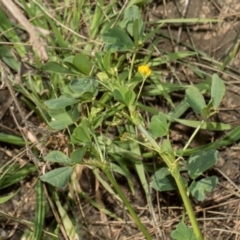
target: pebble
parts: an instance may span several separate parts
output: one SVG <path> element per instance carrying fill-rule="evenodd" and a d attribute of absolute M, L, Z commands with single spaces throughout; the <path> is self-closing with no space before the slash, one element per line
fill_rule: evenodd
<path fill-rule="evenodd" d="M 0 228 L 0 236 L 1 238 L 5 238 L 7 235 L 7 233 L 4 229 Z"/>

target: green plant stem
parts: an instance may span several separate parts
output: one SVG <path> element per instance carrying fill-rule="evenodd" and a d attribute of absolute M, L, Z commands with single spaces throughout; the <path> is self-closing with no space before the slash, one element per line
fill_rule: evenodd
<path fill-rule="evenodd" d="M 186 210 L 188 214 L 192 227 L 197 239 L 199 240 L 203 240 L 203 237 L 196 219 L 191 203 L 188 195 L 184 186 L 184 184 L 181 177 L 178 165 L 178 162 L 176 161 L 171 170 L 171 173 L 174 178 L 181 196 Z"/>
<path fill-rule="evenodd" d="M 170 154 L 172 153 L 163 152 L 161 148 L 156 142 L 142 125 L 137 122 L 133 121 L 137 126 L 139 129 L 146 137 L 152 145 L 155 150 L 160 156 L 168 166 L 171 173 L 174 178 L 176 183 L 182 199 L 186 210 L 188 214 L 189 218 L 195 234 L 198 240 L 202 240 L 204 238 L 203 237 L 196 219 L 190 200 L 188 196 L 183 182 L 180 173 L 178 163 L 175 159 L 174 155 Z M 202 125 L 198 126 L 201 127 L 201 126 Z"/>
<path fill-rule="evenodd" d="M 128 82 L 130 82 L 132 76 L 133 66 L 134 65 L 137 52 L 137 50 L 136 50 L 133 55 L 131 62 L 131 64 L 128 76 Z"/>
<path fill-rule="evenodd" d="M 136 100 L 137 102 L 139 98 L 142 91 L 142 89 L 147 78 L 145 77 L 144 77 L 141 85 L 140 88 L 139 92 L 137 96 Z"/>
<path fill-rule="evenodd" d="M 126 197 L 117 183 L 112 175 L 112 173 L 108 170 L 110 169 L 105 169 L 104 171 L 110 181 L 114 187 L 121 198 L 125 205 L 129 211 L 132 217 L 137 225 L 144 235 L 147 240 L 151 240 L 152 239 L 149 233 L 142 223 L 141 222 L 134 210 L 128 201 Z"/>
<path fill-rule="evenodd" d="M 183 155 L 184 153 L 189 146 L 190 144 L 193 140 L 196 135 L 201 128 L 202 126 L 205 122 L 205 120 L 202 120 L 198 127 L 197 127 L 193 133 L 184 147 L 182 151 Z"/>
<path fill-rule="evenodd" d="M 180 155 L 182 156 L 188 156 L 193 154 L 198 151 L 203 150 L 217 149 L 222 147 L 227 146 L 233 143 L 238 141 L 240 138 L 240 126 L 235 127 L 230 133 L 218 140 L 212 143 L 206 144 L 200 147 L 195 148 L 186 150 L 183 154 L 182 151 L 178 153 L 182 154 Z"/>

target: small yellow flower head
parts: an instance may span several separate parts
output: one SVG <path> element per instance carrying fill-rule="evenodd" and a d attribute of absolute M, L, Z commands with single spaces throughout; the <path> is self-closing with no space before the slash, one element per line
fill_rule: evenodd
<path fill-rule="evenodd" d="M 138 68 L 138 72 L 145 78 L 149 77 L 150 76 L 152 72 L 151 69 L 150 69 L 148 64 L 144 65 L 140 65 Z"/>

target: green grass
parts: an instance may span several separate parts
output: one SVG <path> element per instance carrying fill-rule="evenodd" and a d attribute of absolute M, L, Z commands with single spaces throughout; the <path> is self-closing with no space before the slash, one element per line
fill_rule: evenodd
<path fill-rule="evenodd" d="M 91 1 L 60 1 L 54 0 L 51 4 L 40 0 L 27 2 L 20 0 L 28 18 L 34 26 L 48 30 L 50 34 L 41 37 L 47 43 L 46 47 L 49 57 L 48 62 L 43 63 L 37 53 L 33 53 L 30 47 L 22 43 L 22 36 L 17 33 L 22 26 L 14 24 L 1 12 L 1 42 L 5 41 L 0 50 L 0 58 L 11 71 L 19 72 L 20 64 L 15 58 L 8 43 L 12 43 L 15 53 L 21 59 L 29 57 L 34 74 L 27 72 L 21 76 L 22 83 L 15 82 L 12 74 L 8 76 L 13 89 L 21 94 L 22 99 L 26 104 L 56 135 L 60 132 L 68 136 L 68 155 L 62 149 L 52 150 L 44 156 L 33 146 L 33 153 L 40 163 L 33 162 L 20 167 L 14 162 L 1 167 L 0 189 L 12 186 L 18 181 L 34 174 L 38 179 L 35 186 L 36 200 L 35 218 L 30 222 L 26 223 L 28 227 L 24 234 L 30 239 L 58 239 L 60 234 L 66 239 L 81 239 L 81 229 L 87 226 L 74 211 L 82 212 L 82 198 L 107 218 L 119 220 L 121 216 L 105 207 L 101 200 L 91 197 L 79 187 L 77 168 L 90 168 L 96 180 L 113 198 L 119 204 L 123 204 L 145 239 L 154 239 L 147 227 L 141 220 L 116 180 L 116 174 L 122 175 L 130 192 L 134 195 L 136 186 L 131 179 L 132 171 L 136 175 L 144 192 L 152 220 L 154 219 L 152 198 L 149 186 L 158 191 L 178 191 L 181 196 L 187 215 L 172 232 L 173 239 L 182 239 L 181 234 L 187 236 L 194 235 L 191 239 L 203 239 L 203 233 L 194 213 L 190 198 L 194 198 L 200 201 L 205 200 L 205 193 L 211 191 L 217 184 L 217 177 L 213 176 L 197 179 L 219 159 L 217 149 L 238 141 L 240 137 L 240 129 L 227 124 L 212 121 L 212 116 L 216 114 L 225 92 L 225 82 L 219 77 L 224 69 L 231 76 L 231 70 L 227 65 L 236 53 L 232 52 L 224 62 L 218 62 L 189 45 L 184 45 L 188 50 L 167 53 L 158 48 L 158 37 L 162 35 L 162 41 L 171 37 L 162 34 L 161 29 L 167 24 L 178 23 L 194 24 L 193 23 L 217 22 L 213 19 L 170 19 L 153 22 L 143 22 L 141 10 L 149 6 L 143 1 L 138 1 L 138 7 L 132 1 L 121 7 L 115 0 L 106 5 L 104 1 L 100 1 L 96 4 Z M 172 63 L 190 69 L 195 75 L 199 83 L 192 85 L 182 83 L 181 80 L 171 83 L 164 80 L 164 68 Z M 182 149 L 175 150 L 170 135 L 172 125 L 176 122 L 192 128 L 193 132 Z M 231 130 L 227 136 L 197 148 L 191 148 L 191 143 L 201 129 L 212 131 L 220 131 Z M 25 143 L 23 138 L 0 133 L 1 141 L 21 146 Z M 159 104 L 157 109 L 145 99 L 150 99 L 157 105 L 159 97 L 168 107 Z M 194 121 L 187 118 L 187 111 L 192 111 L 198 120 Z M 50 224 L 46 226 L 45 221 L 49 213 L 53 216 Z M 182 98 L 178 103 L 174 97 L 175 92 L 181 93 Z M 148 71 L 141 71 L 138 66 L 151 67 Z M 208 61 L 213 73 L 203 66 Z M 197 56 L 204 63 L 200 67 L 197 63 Z M 188 174 L 189 180 L 182 177 L 183 171 Z M 40 139 L 43 149 L 45 143 Z M 158 164 L 164 161 L 164 167 Z M 158 161 L 155 167 L 154 159 Z M 202 162 L 207 158 L 208 162 Z"/>

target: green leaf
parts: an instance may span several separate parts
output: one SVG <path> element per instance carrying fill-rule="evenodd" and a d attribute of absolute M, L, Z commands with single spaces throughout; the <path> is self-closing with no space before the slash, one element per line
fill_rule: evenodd
<path fill-rule="evenodd" d="M 207 106 L 202 109 L 201 114 L 203 118 L 203 119 L 207 119 L 210 115 L 212 112 L 213 103 L 212 105 L 212 99 L 208 102 Z"/>
<path fill-rule="evenodd" d="M 153 176 L 152 177 L 151 185 L 155 190 L 160 191 L 165 191 L 176 190 L 177 188 L 177 186 L 174 179 L 171 174 L 168 168 L 164 167 L 162 167 L 162 168 L 155 172 Z M 186 187 L 187 183 L 186 179 L 182 178 Z"/>
<path fill-rule="evenodd" d="M 204 178 L 199 181 L 195 182 L 194 182 L 190 185 L 189 190 L 191 192 L 192 196 L 196 198 L 199 201 L 203 201 L 206 197 L 206 193 L 212 191 L 215 186 L 216 186 L 218 182 L 218 178 L 216 176 L 212 176 L 210 177 Z"/>
<path fill-rule="evenodd" d="M 4 142 L 17 145 L 24 145 L 26 144 L 23 138 L 16 136 L 8 134 L 2 133 L 0 133 L 0 141 L 3 142 Z"/>
<path fill-rule="evenodd" d="M 108 72 L 110 70 L 111 64 L 111 52 L 106 52 L 103 58 L 103 65 L 104 69 Z"/>
<path fill-rule="evenodd" d="M 149 126 L 149 131 L 152 135 L 154 138 L 166 136 L 168 133 L 168 126 L 167 119 L 164 113 L 160 112 L 159 114 L 152 117 Z"/>
<path fill-rule="evenodd" d="M 1 41 L 5 40 L 12 43 L 12 47 L 8 46 L 10 47 L 9 48 L 12 52 L 12 48 L 13 46 L 15 50 L 15 51 L 14 55 L 18 54 L 20 56 L 18 57 L 23 57 L 26 53 L 26 49 L 22 46 L 18 44 L 16 45 L 13 44 L 21 42 L 21 39 L 19 35 L 16 30 L 17 30 L 16 27 L 15 23 L 12 22 L 7 13 L 7 15 L 6 16 L 6 11 L 4 11 L 4 9 L 1 5 L 0 12 L 0 20 L 1 24 L 0 27 L 1 37 Z M 0 45 L 2 46 L 6 46 L 8 45 L 2 44 Z M 15 61 L 17 60 L 15 56 Z M 12 60 L 10 59 L 9 59 L 10 61 Z"/>
<path fill-rule="evenodd" d="M 126 105 L 125 99 L 124 96 L 125 92 L 121 92 L 119 88 L 119 90 L 117 89 L 116 88 L 113 92 L 113 95 L 115 100 L 120 102 Z"/>
<path fill-rule="evenodd" d="M 105 44 L 105 46 L 104 50 L 107 51 L 113 52 L 122 51 L 126 51 L 131 50 L 134 48 L 134 44 L 131 39 L 122 28 L 118 27 L 115 27 L 108 30 L 104 33 L 102 37 Z"/>
<path fill-rule="evenodd" d="M 69 165 L 69 164 L 72 165 L 73 163 L 72 159 L 71 159 L 66 155 L 62 152 L 60 151 L 55 150 L 57 151 L 52 151 L 43 158 L 47 161 L 54 162 L 56 162 L 61 163 Z"/>
<path fill-rule="evenodd" d="M 169 94 L 166 90 L 166 89 L 161 82 L 159 85 L 159 81 L 156 80 L 158 79 L 154 80 L 153 80 L 155 84 L 155 88 L 153 88 L 159 92 L 159 95 L 163 95 L 164 97 L 173 108 L 175 108 L 174 104 Z"/>
<path fill-rule="evenodd" d="M 62 62 L 65 64 L 64 65 L 68 67 L 71 71 L 75 72 L 75 74 L 79 74 L 80 70 L 71 62 L 66 61 Z"/>
<path fill-rule="evenodd" d="M 68 182 L 73 170 L 73 168 L 71 167 L 62 167 L 53 170 L 45 174 L 40 177 L 41 180 L 50 184 L 55 187 L 59 188 L 63 188 Z"/>
<path fill-rule="evenodd" d="M 220 71 L 223 72 L 225 70 L 226 66 L 230 64 L 233 59 L 235 58 L 237 53 L 238 53 L 239 49 L 240 42 L 238 41 L 234 41 L 236 40 L 232 41 L 236 43 L 232 43 L 234 44 L 234 47 L 231 46 L 232 50 L 225 58 L 222 64 L 219 68 Z"/>
<path fill-rule="evenodd" d="M 66 68 L 60 64 L 56 62 L 47 62 L 47 63 L 43 65 L 41 69 L 46 71 L 58 73 L 65 74 L 75 74 L 74 72 Z"/>
<path fill-rule="evenodd" d="M 65 62 L 72 63 L 74 58 L 74 55 L 69 55 L 71 56 L 67 56 L 64 58 L 63 59 L 62 61 L 64 62 L 65 65 Z"/>
<path fill-rule="evenodd" d="M 82 73 L 88 76 L 91 70 L 91 64 L 88 57 L 87 56 L 82 54 L 79 54 L 74 57 L 73 62 L 74 66 Z"/>
<path fill-rule="evenodd" d="M 217 74 L 213 74 L 212 78 L 211 95 L 212 100 L 214 109 L 217 110 L 219 106 L 225 93 L 225 86 L 224 82 Z"/>
<path fill-rule="evenodd" d="M 171 237 L 176 240 L 197 240 L 197 239 L 194 233 L 192 228 L 188 228 L 185 224 L 186 223 L 180 222 L 181 223 L 177 224 L 176 228 L 177 229 L 171 232 Z"/>
<path fill-rule="evenodd" d="M 2 203 L 6 202 L 15 196 L 19 191 L 20 190 L 16 191 L 16 192 L 3 197 L 0 197 L 0 204 L 4 204 Z"/>
<path fill-rule="evenodd" d="M 76 163 L 81 163 L 85 154 L 87 150 L 87 147 L 83 147 L 81 148 L 76 150 L 72 152 L 71 153 L 70 157 L 73 162 Z"/>
<path fill-rule="evenodd" d="M 103 24 L 104 20 L 105 17 L 108 16 L 109 12 L 107 9 L 112 7 L 112 5 L 109 1 L 109 5 L 105 5 L 104 1 L 100 0 L 102 1 L 98 1 L 98 5 L 97 3 L 93 10 L 92 8 L 92 10 L 88 9 L 91 11 L 91 21 L 89 21 L 90 25 L 91 26 L 88 26 L 88 34 L 89 39 L 95 39 L 96 34 L 98 34 L 102 29 L 105 24 Z M 82 5 L 86 2 L 82 1 L 81 2 Z M 104 7 L 106 6 L 106 8 Z"/>
<path fill-rule="evenodd" d="M 143 23 L 141 14 L 138 7 L 135 5 L 133 5 L 125 10 L 123 19 L 120 23 L 119 25 L 123 28 L 125 28 L 126 27 L 129 34 L 134 38 L 135 46 L 137 46 L 142 43 L 143 35 Z"/>
<path fill-rule="evenodd" d="M 186 91 L 186 99 L 187 101 L 190 106 L 196 113 L 201 114 L 203 108 L 207 107 L 206 106 L 205 100 L 203 96 L 199 90 L 199 89 L 193 86 L 190 86 Z"/>
<path fill-rule="evenodd" d="M 212 131 L 218 131 L 231 130 L 232 128 L 233 127 L 229 124 L 226 124 L 218 122 L 205 122 L 201 125 L 201 129 L 206 129 Z M 188 120 L 184 119 L 180 119 L 169 117 L 169 120 L 172 120 L 182 124 L 186 126 L 192 127 L 193 128 L 197 128 L 201 123 L 201 121 Z"/>
<path fill-rule="evenodd" d="M 178 51 L 180 52 L 169 53 L 160 57 L 156 58 L 154 58 L 151 64 L 151 66 L 157 66 L 171 62 L 177 60 L 185 58 L 189 56 L 197 55 L 196 54 L 195 52 L 187 51 Z"/>
<path fill-rule="evenodd" d="M 71 89 L 69 85 L 64 85 L 61 90 L 61 91 L 63 95 L 63 96 L 67 97 L 71 99 L 75 99 L 80 97 L 81 95 L 77 93 L 74 93 Z"/>
<path fill-rule="evenodd" d="M 2 170 L 4 173 L 5 169 L 7 173 L 2 175 L 0 179 L 0 189 L 3 189 L 21 181 L 26 177 L 30 175 L 35 172 L 36 172 L 37 169 L 36 168 L 33 164 L 27 164 L 20 168 L 21 167 L 17 164 L 16 164 L 11 167 L 7 166 L 6 170 L 4 167 Z"/>
<path fill-rule="evenodd" d="M 190 157 L 187 162 L 187 168 L 189 175 L 192 179 L 196 179 L 198 177 L 205 171 L 210 168 L 217 162 L 218 158 L 218 151 L 214 149 L 206 151 L 203 150 L 198 152 Z"/>
<path fill-rule="evenodd" d="M 152 29 L 150 30 L 152 31 L 148 31 L 150 32 L 146 34 L 143 39 L 143 42 L 145 42 L 151 38 L 158 32 L 160 31 L 160 28 L 164 25 L 162 24 L 157 24 L 159 25 L 154 27 L 156 28 Z"/>
<path fill-rule="evenodd" d="M 137 47 L 139 44 L 139 36 L 138 27 L 139 29 L 138 24 L 138 19 L 136 19 L 133 24 L 133 35 L 135 47 Z"/>
<path fill-rule="evenodd" d="M 38 178 L 35 189 L 36 189 L 36 207 L 34 220 L 33 239 L 38 240 L 42 240 L 44 222 L 45 218 L 46 210 L 46 201 L 44 193 L 43 184 Z"/>
<path fill-rule="evenodd" d="M 74 110 L 75 108 L 73 110 L 71 109 L 68 110 L 64 109 L 50 109 L 48 112 L 49 114 L 52 118 L 50 123 L 48 124 L 54 129 L 59 130 L 63 129 L 72 124 L 76 121 L 77 116 L 74 114 L 76 114 Z"/>
<path fill-rule="evenodd" d="M 127 166 L 125 161 L 122 161 L 122 158 L 120 156 L 116 155 L 112 155 L 112 156 L 118 163 L 119 164 L 110 163 L 110 168 L 114 171 L 125 176 L 125 177 L 127 181 L 132 194 L 134 194 L 134 185 L 131 179 L 131 175 L 129 170 Z"/>
<path fill-rule="evenodd" d="M 125 103 L 126 101 L 127 106 L 131 106 L 133 103 L 136 97 L 136 95 L 134 91 L 130 89 L 125 93 L 125 97 L 124 95 L 125 99 Z"/>
<path fill-rule="evenodd" d="M 12 52 L 11 48 L 4 47 L 3 44 L 0 48 L 0 58 L 4 63 L 5 61 L 6 65 L 13 69 L 16 72 L 18 72 L 21 65 L 19 61 L 15 58 Z M 0 30 L 1 32 L 1 28 Z"/>
<path fill-rule="evenodd" d="M 60 216 L 61 222 L 62 223 L 64 227 L 64 231 L 66 231 L 66 235 L 68 236 L 68 239 L 78 240 L 81 239 L 77 232 L 76 233 L 75 227 L 76 229 L 76 223 L 71 220 L 72 218 L 68 215 L 69 213 L 64 205 L 60 199 L 59 194 L 60 196 L 60 193 L 58 194 L 55 189 L 52 194 L 54 199 L 54 202 L 57 208 L 57 212 L 58 212 Z"/>
<path fill-rule="evenodd" d="M 98 91 L 98 82 L 96 79 L 92 78 L 82 78 L 78 79 L 74 79 L 70 82 L 69 86 L 72 91 L 77 94 L 81 97 L 88 96 L 88 99 L 91 99 L 92 97 L 97 95 Z"/>
<path fill-rule="evenodd" d="M 174 151 L 172 147 L 171 143 L 169 139 L 163 139 L 161 146 L 161 151 L 168 154 L 169 155 L 175 156 L 174 155 Z"/>
<path fill-rule="evenodd" d="M 62 48 L 67 48 L 69 47 L 69 43 L 66 41 L 64 40 L 66 39 L 63 35 L 61 29 L 62 28 L 59 28 L 58 24 L 53 21 L 51 17 L 47 14 L 45 9 L 39 8 L 39 9 L 43 15 L 43 19 L 48 21 L 48 24 L 51 30 L 54 37 L 54 41 L 52 41 L 52 44 L 56 44 L 55 46 Z M 61 52 L 62 53 L 65 51 L 62 49 Z M 35 14 L 37 13 L 33 13 L 33 17 Z M 42 20 L 41 23 L 42 25 Z"/>
<path fill-rule="evenodd" d="M 121 159 L 128 159 L 126 160 L 131 161 L 137 164 L 140 164 L 142 162 L 143 158 L 139 155 L 129 150 L 127 150 L 115 144 L 111 144 L 107 149 L 107 152 L 112 155 L 111 156 L 115 158 L 115 156 L 119 155 Z"/>
<path fill-rule="evenodd" d="M 106 70 L 104 66 L 103 53 L 97 52 L 95 54 L 95 61 L 96 65 L 102 72 L 107 71 L 107 68 Z M 112 53 L 110 52 L 106 52 L 107 55 Z M 98 75 L 97 73 L 96 75 Z"/>
<path fill-rule="evenodd" d="M 89 129 L 89 127 L 87 123 L 83 121 L 77 128 L 75 128 L 71 136 L 71 139 L 72 143 L 79 144 L 89 144 L 91 143 L 91 139 Z"/>
<path fill-rule="evenodd" d="M 200 147 L 189 149 L 183 152 L 181 151 L 183 150 L 177 151 L 177 154 L 184 156 L 188 156 L 198 151 L 203 150 L 216 149 L 227 146 L 228 145 L 235 143 L 240 140 L 240 126 L 237 126 L 230 132 L 225 136 L 211 143 L 206 144 Z"/>
<path fill-rule="evenodd" d="M 114 97 L 115 100 L 120 102 L 128 106 L 132 105 L 134 101 L 136 96 L 133 90 L 129 89 L 125 86 L 121 86 L 120 88 L 116 89 L 115 89 L 113 93 Z"/>
<path fill-rule="evenodd" d="M 65 108 L 66 106 L 70 106 L 78 102 L 78 101 L 73 98 L 70 98 L 62 95 L 62 96 L 58 97 L 60 98 L 52 99 L 48 100 L 43 103 L 49 108 L 52 109 L 56 109 Z"/>

